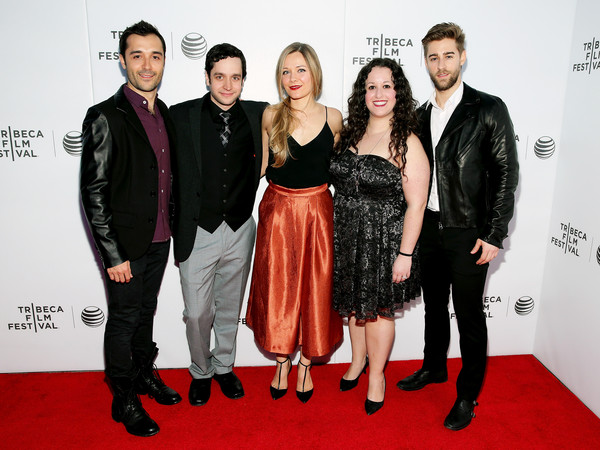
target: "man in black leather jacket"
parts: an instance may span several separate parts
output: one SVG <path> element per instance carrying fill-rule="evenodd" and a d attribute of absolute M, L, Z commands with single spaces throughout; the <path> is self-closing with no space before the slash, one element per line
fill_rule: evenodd
<path fill-rule="evenodd" d="M 121 65 L 127 73 L 127 83 L 112 97 L 88 110 L 83 125 L 83 149 L 81 161 L 80 186 L 82 202 L 94 241 L 102 260 L 109 302 L 104 340 L 106 373 L 113 390 L 112 418 L 125 425 L 128 432 L 138 436 L 152 436 L 160 429 L 142 407 L 137 394 L 147 394 L 161 404 L 170 405 L 180 402 L 182 397 L 163 383 L 153 365 L 158 349 L 152 340 L 153 322 L 158 293 L 168 258 L 171 233 L 169 211 L 171 183 L 171 152 L 174 132 L 166 105 L 157 98 L 157 91 L 164 69 L 165 41 L 154 26 L 142 21 L 123 31 L 119 46 Z"/>
<path fill-rule="evenodd" d="M 423 39 L 425 62 L 435 89 L 429 101 L 418 110 L 421 128 L 419 136 L 430 160 L 432 172 L 430 194 L 420 239 L 420 252 L 425 313 L 425 343 L 423 367 L 398 383 L 398 388 L 409 391 L 420 389 L 429 384 L 447 381 L 446 359 L 450 338 L 450 323 L 448 311 L 450 287 L 460 336 L 460 347 L 463 366 L 457 381 L 457 399 L 443 425 L 452 430 L 459 430 L 469 425 L 484 378 L 487 354 L 487 329 L 482 300 L 489 262 L 496 257 L 508 230 L 514 207 L 514 194 L 518 180 L 518 161 L 514 131 L 506 106 L 499 98 L 475 90 L 461 81 L 461 69 L 466 60 L 464 45 L 465 35 L 460 27 L 451 23 L 442 23 L 431 28 Z"/>

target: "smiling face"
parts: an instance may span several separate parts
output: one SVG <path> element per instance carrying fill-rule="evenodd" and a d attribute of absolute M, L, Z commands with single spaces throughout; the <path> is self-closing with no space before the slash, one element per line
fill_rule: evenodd
<path fill-rule="evenodd" d="M 299 52 L 295 52 L 288 55 L 284 61 L 281 74 L 281 84 L 288 96 L 293 100 L 297 100 L 314 94 L 313 83 L 313 79 L 307 63 L 303 55 Z"/>
<path fill-rule="evenodd" d="M 391 117 L 393 114 L 393 110 L 396 103 L 396 93 L 392 76 L 392 71 L 386 67 L 373 67 L 369 74 L 365 83 L 365 103 L 372 117 Z"/>
<path fill-rule="evenodd" d="M 461 69 L 466 60 L 466 51 L 459 52 L 455 39 L 446 38 L 444 39 L 430 42 L 426 48 L 425 63 L 432 81 L 437 91 L 445 91 L 457 88 L 461 80 Z"/>
<path fill-rule="evenodd" d="M 125 52 L 125 56 L 119 55 L 122 67 L 126 70 L 128 80 L 127 84 L 131 89 L 144 96 L 154 95 L 163 76 L 165 62 L 164 57 L 164 50 L 161 41 L 158 36 L 151 34 L 144 36 L 133 34 L 127 38 L 127 46 Z"/>
<path fill-rule="evenodd" d="M 243 86 L 242 63 L 240 58 L 236 57 L 229 57 L 216 62 L 212 68 L 210 74 L 206 73 L 206 83 L 210 90 L 210 94 L 211 100 L 223 110 L 227 110 L 233 106 L 241 94 Z"/>

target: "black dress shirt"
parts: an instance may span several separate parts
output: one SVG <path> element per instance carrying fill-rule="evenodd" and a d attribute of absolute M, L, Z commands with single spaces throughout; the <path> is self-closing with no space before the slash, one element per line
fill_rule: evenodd
<path fill-rule="evenodd" d="M 218 114 L 223 111 L 213 101 L 205 101 L 202 108 L 201 132 L 202 138 L 202 204 L 200 215 L 199 226 L 210 233 L 214 232 L 223 221 L 234 231 L 241 227 L 252 214 L 255 193 L 254 188 L 255 169 L 253 143 L 250 125 L 239 103 L 235 103 L 227 112 L 232 113 L 229 121 L 232 134 L 226 147 L 222 145 L 219 135 L 223 127 L 223 120 Z"/>

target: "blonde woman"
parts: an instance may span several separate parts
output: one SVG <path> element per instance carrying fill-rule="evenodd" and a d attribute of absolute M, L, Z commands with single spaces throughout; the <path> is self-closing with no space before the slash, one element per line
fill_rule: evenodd
<path fill-rule="evenodd" d="M 310 371 L 313 357 L 327 355 L 342 336 L 341 318 L 332 308 L 333 238 L 333 210 L 332 197 L 328 188 L 330 156 L 342 126 L 341 112 L 316 102 L 322 90 L 322 73 L 318 57 L 311 46 L 301 43 L 293 43 L 284 49 L 277 63 L 276 78 L 281 102 L 268 108 L 263 115 L 263 166 L 269 185 L 260 204 L 255 257 L 247 315 L 247 323 L 253 330 L 257 343 L 266 350 L 276 354 L 276 369 L 270 388 L 272 399 L 277 400 L 287 393 L 288 384 L 287 379 L 292 367 L 290 355 L 301 347 L 296 386 L 297 397 L 305 404 L 313 395 L 313 383 Z"/>

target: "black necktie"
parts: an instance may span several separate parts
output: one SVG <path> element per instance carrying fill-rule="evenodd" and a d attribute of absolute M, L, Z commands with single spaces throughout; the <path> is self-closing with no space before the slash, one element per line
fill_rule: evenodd
<path fill-rule="evenodd" d="M 229 121 L 231 117 L 231 113 L 227 112 L 220 112 L 219 114 L 222 119 L 224 124 L 221 130 L 220 135 L 221 142 L 224 148 L 225 147 L 226 147 L 229 141 L 229 139 L 231 135 L 231 131 Z"/>

